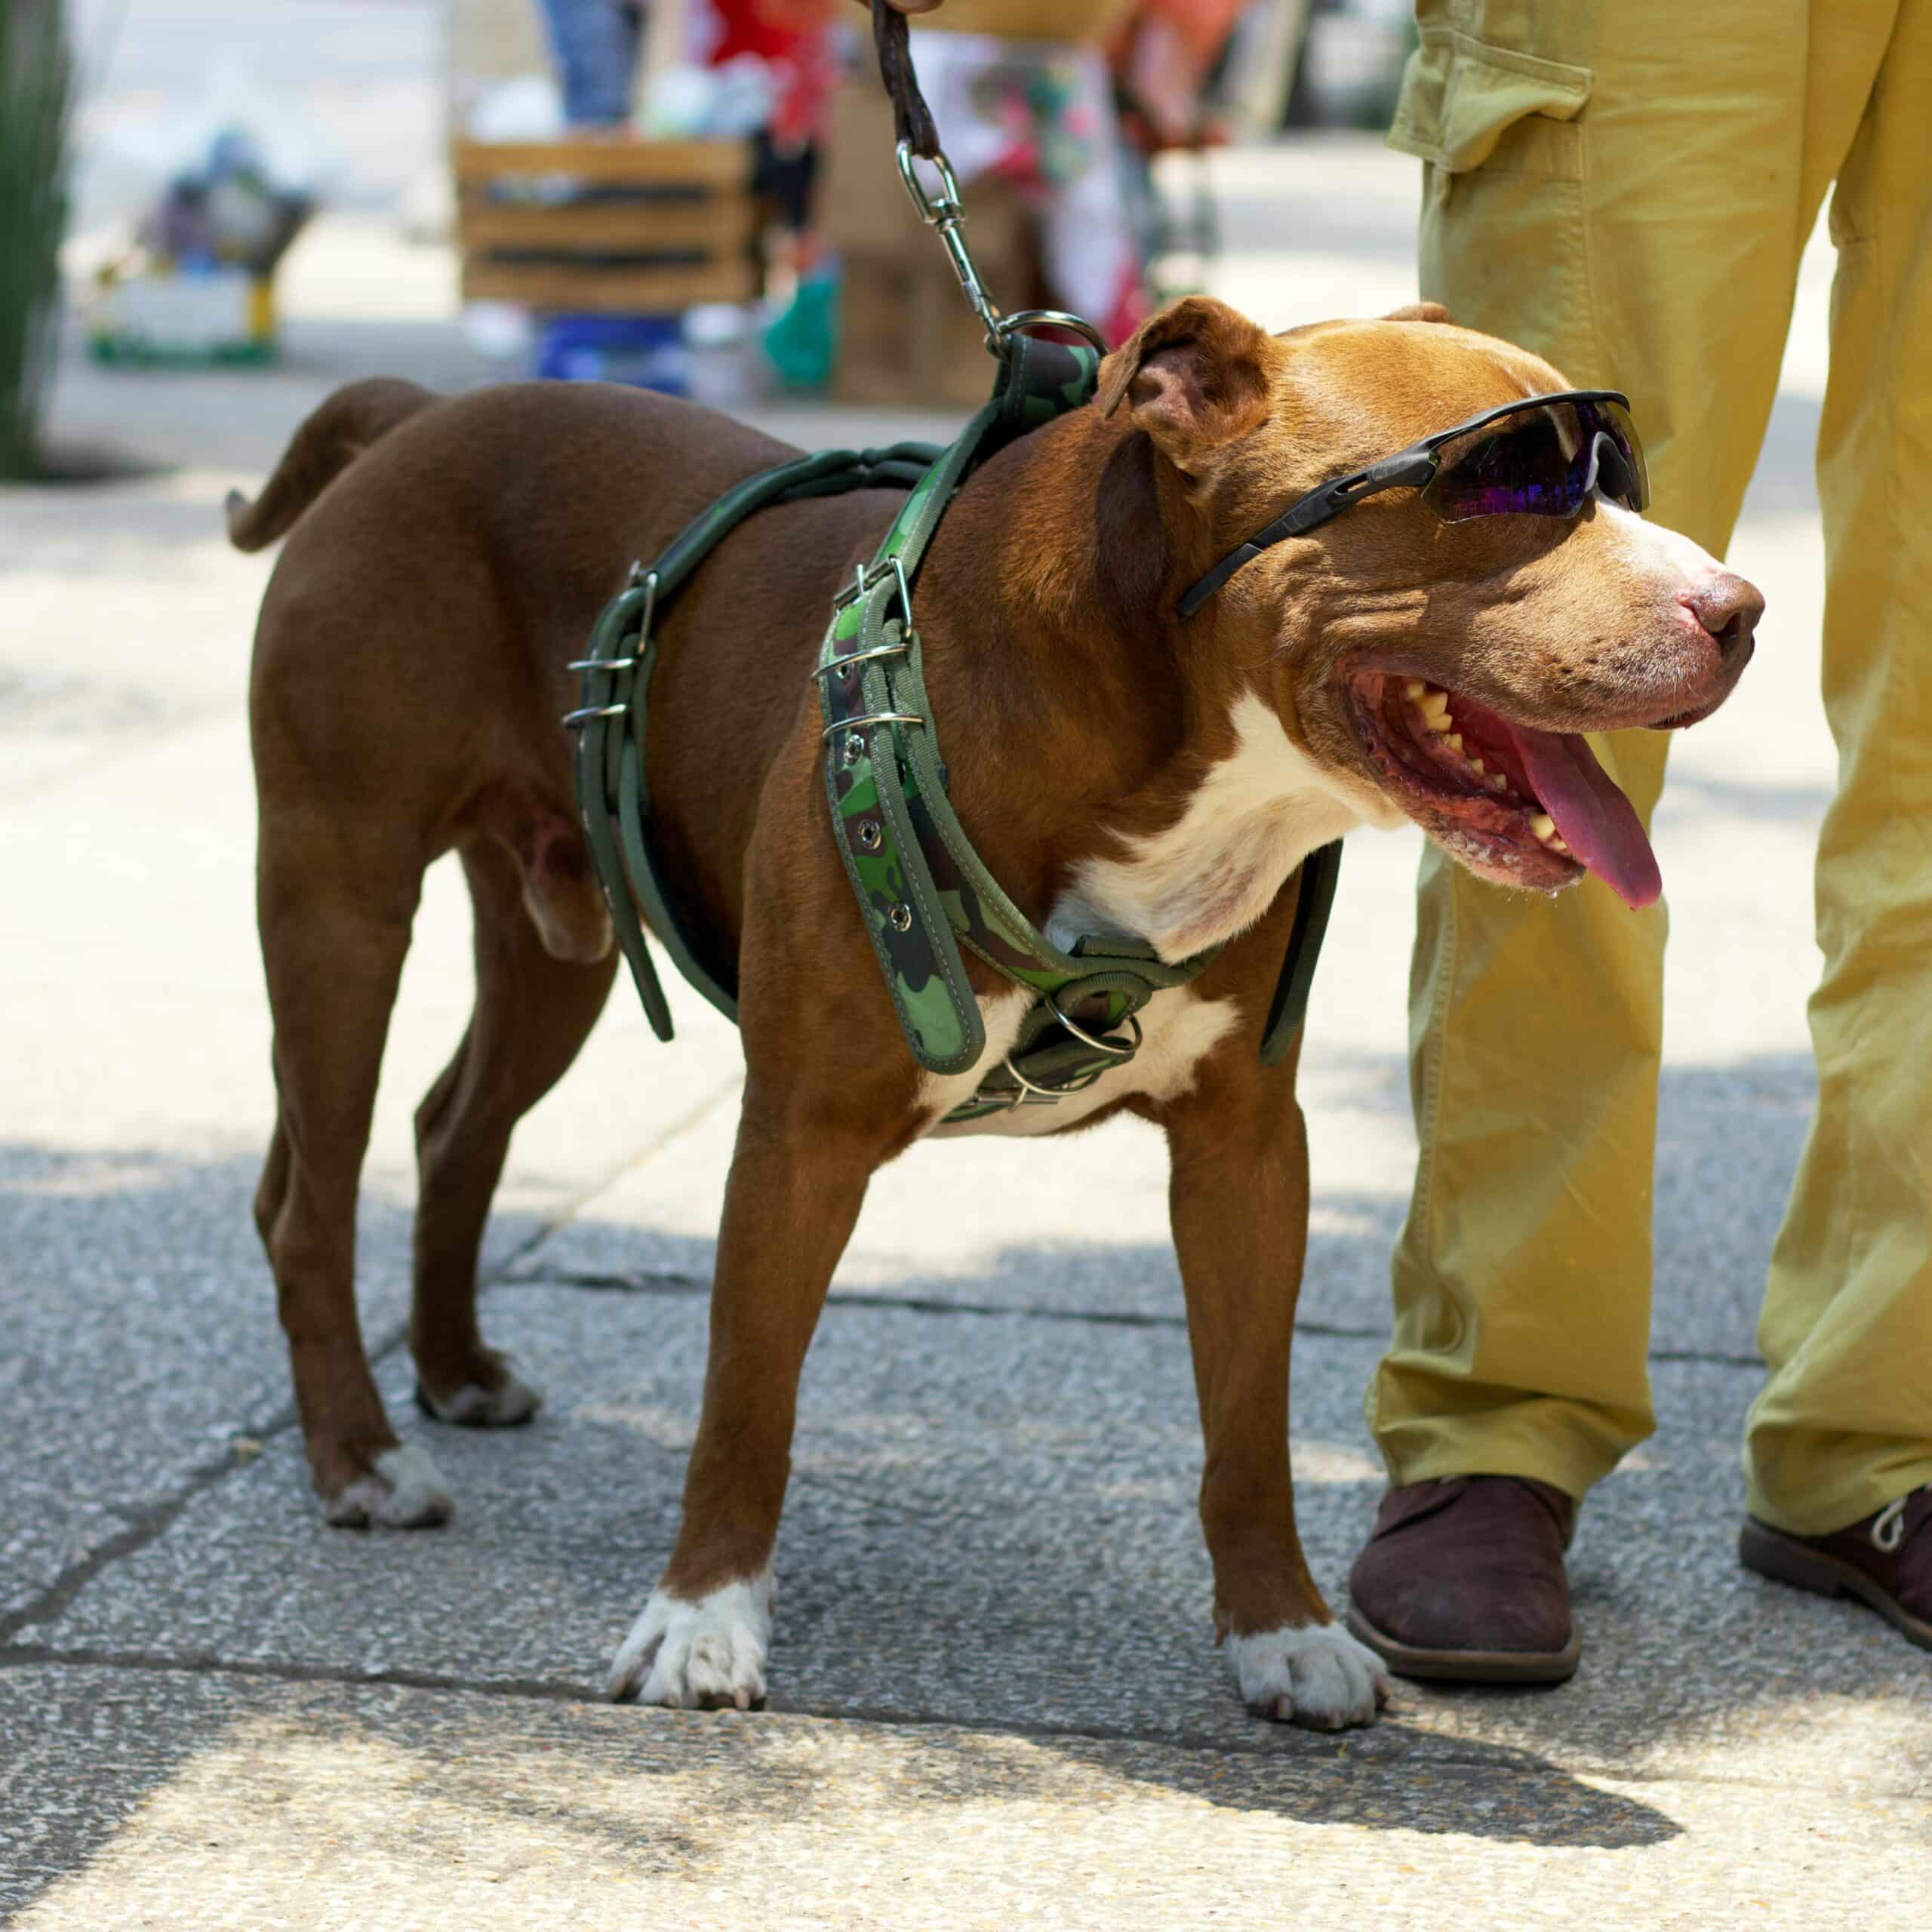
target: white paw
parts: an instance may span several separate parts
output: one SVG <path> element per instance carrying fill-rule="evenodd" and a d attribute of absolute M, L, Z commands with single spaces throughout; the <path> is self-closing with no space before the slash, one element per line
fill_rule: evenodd
<path fill-rule="evenodd" d="M 521 1424 L 534 1416 L 544 1400 L 543 1391 L 509 1368 L 503 1386 L 493 1392 L 472 1384 L 457 1390 L 451 1398 L 439 1401 L 418 1383 L 417 1400 L 425 1411 L 447 1424 L 478 1427 L 498 1427 Z"/>
<path fill-rule="evenodd" d="M 694 1601 L 655 1590 L 615 1657 L 608 1686 L 611 1698 L 683 1708 L 752 1707 L 766 1696 L 764 1666 L 771 1631 L 774 1584 L 769 1568 L 752 1580 L 725 1586 Z"/>
<path fill-rule="evenodd" d="M 1331 1623 L 1227 1637 L 1225 1644 L 1244 1700 L 1258 1715 L 1319 1730 L 1372 1723 L 1393 1690 L 1382 1659 L 1337 1624 Z"/>
<path fill-rule="evenodd" d="M 349 1485 L 335 1500 L 325 1505 L 325 1520 L 334 1527 L 414 1528 L 440 1525 L 454 1515 L 455 1503 L 430 1457 L 419 1447 L 408 1444 L 383 1452 L 374 1459 L 374 1472 Z"/>

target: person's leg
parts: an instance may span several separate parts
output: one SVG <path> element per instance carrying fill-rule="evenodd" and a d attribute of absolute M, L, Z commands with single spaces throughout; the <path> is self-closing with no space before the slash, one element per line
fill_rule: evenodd
<path fill-rule="evenodd" d="M 1369 1414 L 1395 1484 L 1477 1471 L 1541 1478 L 1578 1497 L 1652 1428 L 1647 1376 L 1652 1164 L 1665 914 L 1633 912 L 1591 879 L 1554 901 L 1506 894 L 1478 881 L 1429 848 L 1423 860 L 1411 1004 L 1412 1089 L 1422 1150 L 1412 1208 L 1394 1258 L 1396 1336 L 1372 1388 Z M 1461 322 L 1515 340 L 1552 360 L 1572 381 L 1625 389 L 1651 460 L 1656 519 L 1721 552 L 1755 463 L 1773 395 L 1808 215 L 1801 165 L 1806 51 L 1804 0 L 1749 8 L 1682 57 L 1681 11 L 1656 0 L 1602 0 L 1599 5 L 1536 10 L 1537 32 L 1509 41 L 1495 66 L 1463 49 L 1448 95 L 1447 161 L 1480 152 L 1480 104 L 1524 99 L 1512 57 L 1548 63 L 1549 109 L 1513 123 L 1472 168 L 1428 168 L 1422 235 L 1422 289 Z M 1662 785 L 1666 737 L 1632 731 L 1600 744 L 1605 763 L 1647 820 Z"/>
<path fill-rule="evenodd" d="M 1411 1089 L 1422 1149 L 1411 1208 L 1394 1257 L 1395 1337 L 1371 1387 L 1367 1412 L 1391 1475 L 1392 1494 L 1351 1579 L 1359 1614 L 1416 1661 L 1435 1652 L 1462 1675 L 1561 1676 L 1576 1658 L 1561 1563 L 1574 1501 L 1653 1427 L 1647 1380 L 1651 1192 L 1665 912 L 1634 912 L 1593 879 L 1551 901 L 1505 893 L 1475 879 L 1429 848 L 1422 865 L 1411 1008 Z M 1740 509 L 1774 397 L 1800 254 L 1819 196 L 1802 168 L 1807 58 L 1804 0 L 1737 9 L 1687 49 L 1680 9 L 1653 0 L 1532 9 L 1427 0 L 1394 141 L 1426 157 L 1420 286 L 1458 321 L 1516 340 L 1550 358 L 1572 382 L 1626 389 L 1651 461 L 1655 518 L 1721 553 Z M 1598 742 L 1599 756 L 1647 821 L 1662 786 L 1666 737 L 1635 731 Z M 1451 1559 L 1476 1534 L 1497 1560 L 1479 1576 Z"/>
<path fill-rule="evenodd" d="M 1827 550 L 1823 695 L 1840 755 L 1841 783 L 1821 836 L 1817 874 L 1818 937 L 1826 963 L 1810 1011 L 1820 1084 L 1818 1109 L 1772 1264 L 1759 1340 L 1773 1373 L 1750 1414 L 1746 1453 L 1751 1515 L 1789 1535 L 1820 1537 L 1869 1516 L 1932 1479 L 1932 1147 L 1927 1092 L 1932 1079 L 1932 533 L 1925 508 L 1932 466 L 1932 152 L 1924 122 L 1932 98 L 1932 0 L 1903 0 L 1845 158 L 1831 214 L 1839 256 L 1833 294 L 1829 379 L 1820 441 L 1819 475 Z M 1921 1616 L 1932 1618 L 1932 1551 L 1927 1553 Z"/>
<path fill-rule="evenodd" d="M 540 0 L 560 78 L 566 120 L 573 128 L 622 124 L 629 117 L 632 90 L 639 51 L 640 15 L 638 8 L 621 0 Z"/>

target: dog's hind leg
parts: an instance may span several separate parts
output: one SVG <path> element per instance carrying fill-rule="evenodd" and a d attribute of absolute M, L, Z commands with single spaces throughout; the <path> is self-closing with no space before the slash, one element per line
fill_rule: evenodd
<path fill-rule="evenodd" d="M 454 1506 L 433 1466 L 421 1451 L 399 1446 L 371 1376 L 355 1306 L 355 1199 L 387 1029 L 417 900 L 420 869 L 398 871 L 391 840 L 342 823 L 321 841 L 309 814 L 264 808 L 258 869 L 258 911 L 272 1014 L 278 1119 L 257 1198 L 257 1219 L 273 1271 L 312 1478 L 332 1524 L 415 1527 L 443 1521 Z"/>
<path fill-rule="evenodd" d="M 528 903 L 537 890 L 509 848 L 491 837 L 477 837 L 460 853 L 474 906 L 477 998 L 469 1025 L 453 1060 L 428 1093 L 415 1117 L 420 1175 L 411 1342 L 418 1371 L 418 1401 L 427 1412 L 447 1422 L 483 1426 L 522 1423 L 536 1412 L 541 1394 L 480 1338 L 476 1321 L 477 1262 L 485 1222 L 515 1124 L 571 1066 L 605 1002 L 617 957 L 607 943 L 594 959 L 553 956 L 561 934 L 554 891 L 541 930 Z M 589 905 L 580 922 L 595 932 Z M 594 897 L 596 888 L 585 874 L 583 888 Z"/>
<path fill-rule="evenodd" d="M 1293 1093 L 1294 1067 L 1264 1069 L 1238 1034 L 1203 1067 L 1192 1088 L 1162 1112 L 1171 1151 L 1171 1214 L 1183 1285 L 1205 1451 L 1199 1509 L 1214 1572 L 1214 1620 L 1244 1700 L 1258 1714 L 1321 1729 L 1372 1721 L 1389 1687 L 1382 1662 L 1334 1622 L 1305 1563 L 1297 1528 L 1288 1455 L 1289 1355 L 1306 1247 L 1309 1186 L 1306 1129 Z"/>

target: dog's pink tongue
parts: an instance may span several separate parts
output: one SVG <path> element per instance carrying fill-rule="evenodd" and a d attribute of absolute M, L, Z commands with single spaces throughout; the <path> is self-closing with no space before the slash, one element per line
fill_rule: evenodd
<path fill-rule="evenodd" d="M 1550 734 L 1511 725 L 1511 734 L 1529 783 L 1574 857 L 1634 908 L 1650 905 L 1661 895 L 1661 878 L 1656 857 L 1632 804 L 1601 766 L 1584 738 L 1579 735 Z"/>

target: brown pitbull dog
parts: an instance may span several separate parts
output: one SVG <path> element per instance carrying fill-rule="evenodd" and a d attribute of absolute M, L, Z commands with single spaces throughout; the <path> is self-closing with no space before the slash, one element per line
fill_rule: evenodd
<path fill-rule="evenodd" d="M 1214 1618 L 1244 1700 L 1262 1715 L 1324 1727 L 1371 1721 L 1388 1687 L 1379 1662 L 1332 1620 L 1298 1545 L 1287 1454 L 1289 1354 L 1309 1209 L 1306 1146 L 1294 1067 L 1257 1057 L 1306 854 L 1353 826 L 1409 820 L 1498 886 L 1557 890 L 1592 866 L 1631 897 L 1650 855 L 1633 814 L 1574 734 L 1694 721 L 1724 699 L 1743 667 L 1761 599 L 1698 548 L 1598 499 L 1570 521 L 1513 514 L 1447 525 L 1398 488 L 1254 560 L 1185 623 L 1175 601 L 1212 562 L 1315 486 L 1488 408 L 1565 386 L 1552 368 L 1426 308 L 1270 334 L 1218 301 L 1189 298 L 1106 358 L 1097 399 L 1004 448 L 969 478 L 940 526 L 916 586 L 926 672 L 959 816 L 996 878 L 1050 935 L 1102 929 L 1146 938 L 1167 960 L 1228 942 L 1202 976 L 1147 1006 L 1143 1051 L 1063 1105 L 1006 1112 L 965 1131 L 1055 1133 L 1128 1109 L 1162 1128 L 1206 1452 L 1199 1506 L 1214 1577 Z M 574 805 L 568 669 L 634 557 L 650 558 L 730 485 L 792 454 L 750 428 L 672 401 L 607 386 L 513 385 L 448 401 L 386 380 L 345 388 L 304 424 L 259 501 L 229 506 L 234 542 L 254 549 L 292 529 L 262 608 L 250 700 L 260 801 L 259 918 L 273 1017 L 278 1118 L 257 1196 L 314 1484 L 331 1523 L 405 1526 L 441 1522 L 453 1506 L 426 1454 L 400 1445 L 369 1371 L 352 1294 L 355 1199 L 386 1031 L 426 867 L 454 849 L 474 897 L 477 995 L 467 1034 L 417 1114 L 420 1172 L 411 1340 L 426 1407 L 449 1423 L 519 1423 L 540 1400 L 478 1332 L 478 1246 L 515 1123 L 571 1065 L 611 987 L 616 954 Z M 766 510 L 734 533 L 672 607 L 651 697 L 652 835 L 700 956 L 739 988 L 747 1080 L 716 1257 L 709 1365 L 675 1549 L 614 1666 L 613 1693 L 670 1705 L 754 1704 L 764 1696 L 772 1570 L 802 1361 L 870 1178 L 972 1091 L 978 1075 L 933 1076 L 910 1057 L 862 926 L 829 821 L 812 669 L 832 600 L 903 500 L 875 491 Z M 994 1066 L 1029 997 L 969 957 Z M 1537 772 L 1567 771 L 1566 839 Z M 731 693 L 728 756 L 718 756 L 720 692 Z"/>

